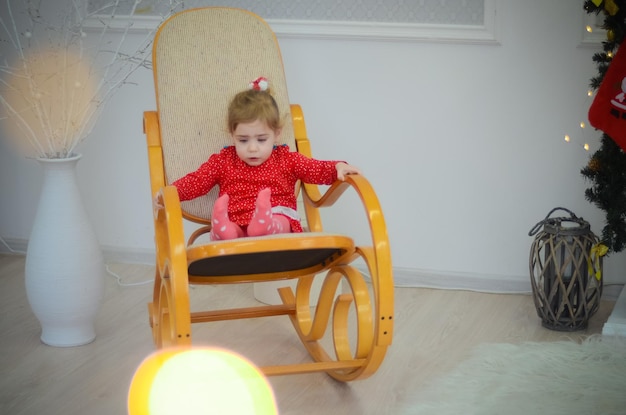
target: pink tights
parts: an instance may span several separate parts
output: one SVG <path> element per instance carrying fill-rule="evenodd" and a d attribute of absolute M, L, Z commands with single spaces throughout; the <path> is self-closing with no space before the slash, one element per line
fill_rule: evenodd
<path fill-rule="evenodd" d="M 260 191 L 257 198 L 255 212 L 247 228 L 247 233 L 239 226 L 235 223 L 231 222 L 228 217 L 228 206 L 229 196 L 225 194 L 218 198 L 213 208 L 211 238 L 213 240 L 222 240 L 233 239 L 248 236 L 258 236 L 282 233 L 288 233 L 291 231 L 289 219 L 284 216 L 279 214 L 273 215 L 271 211 L 272 206 L 270 201 L 271 193 L 270 189 L 267 188 Z"/>

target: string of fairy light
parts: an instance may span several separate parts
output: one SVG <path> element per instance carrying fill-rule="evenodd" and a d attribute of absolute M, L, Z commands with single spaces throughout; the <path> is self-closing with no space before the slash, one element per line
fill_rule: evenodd
<path fill-rule="evenodd" d="M 577 144 L 582 147 L 586 151 L 590 151 L 590 146 L 588 142 L 588 138 L 586 134 L 587 123 L 584 120 L 579 123 L 580 130 L 582 131 L 582 135 L 583 141 L 577 140 Z M 588 105 L 588 101 L 592 99 L 594 95 L 594 90 L 591 88 L 589 88 L 586 93 L 588 98 L 589 99 L 584 102 Z M 568 134 L 564 134 L 564 140 L 568 143 L 572 143 L 572 137 Z M 613 57 L 613 51 L 606 51 L 606 56 L 610 61 Z M 586 25 L 585 30 L 589 33 L 593 33 L 593 27 L 590 25 Z"/>
<path fill-rule="evenodd" d="M 587 124 L 584 120 L 579 122 L 579 126 L 582 132 L 583 142 L 576 140 L 579 142 L 575 143 L 579 145 L 586 151 L 590 151 L 590 145 L 589 145 L 585 131 L 586 131 Z M 572 143 L 572 137 L 568 134 L 564 134 L 564 140 L 568 143 Z M 592 98 L 595 92 L 591 89 L 587 89 L 587 97 Z M 587 100 L 585 103 L 587 104 Z"/>

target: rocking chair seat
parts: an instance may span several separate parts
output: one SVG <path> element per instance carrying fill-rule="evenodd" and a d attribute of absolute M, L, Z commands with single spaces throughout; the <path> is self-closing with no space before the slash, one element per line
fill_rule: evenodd
<path fill-rule="evenodd" d="M 352 239 L 344 235 L 321 233 L 304 232 L 257 237 L 247 237 L 234 240 L 218 241 L 193 245 L 187 248 L 189 278 L 194 282 L 257 282 L 271 280 L 296 278 L 305 275 L 314 274 L 328 267 L 339 263 L 354 253 L 355 248 Z"/>

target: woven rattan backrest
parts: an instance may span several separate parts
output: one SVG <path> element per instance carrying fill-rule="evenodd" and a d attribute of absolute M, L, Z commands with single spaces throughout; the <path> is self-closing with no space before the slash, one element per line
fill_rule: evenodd
<path fill-rule="evenodd" d="M 155 38 L 153 54 L 153 66 L 166 178 L 168 184 L 190 172 L 194 171 L 212 154 L 232 143 L 226 126 L 227 106 L 234 95 L 247 88 L 250 82 L 260 76 L 268 77 L 271 90 L 278 104 L 285 124 L 281 138 L 284 143 L 295 149 L 293 129 L 289 112 L 289 103 L 281 55 L 275 35 L 269 26 L 257 16 L 245 10 L 231 8 L 210 7 L 188 10 L 177 14 L 162 24 Z M 182 207 L 186 217 L 208 219 L 218 190 L 214 188 L 208 195 L 183 203 Z"/>

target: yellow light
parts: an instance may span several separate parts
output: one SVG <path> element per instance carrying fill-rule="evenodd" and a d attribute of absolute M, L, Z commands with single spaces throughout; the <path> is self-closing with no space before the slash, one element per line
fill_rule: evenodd
<path fill-rule="evenodd" d="M 593 30 L 591 26 L 589 25 L 586 26 L 586 30 L 588 33 L 592 33 Z"/>
<path fill-rule="evenodd" d="M 196 415 L 213 414 L 278 415 L 273 392 L 264 375 L 251 363 L 242 357 L 229 351 L 218 349 L 196 349 L 163 349 L 144 360 L 135 373 L 130 386 L 128 398 L 129 415 Z"/>
<path fill-rule="evenodd" d="M 589 144 L 585 143 L 583 147 L 586 151 L 589 151 Z"/>
<path fill-rule="evenodd" d="M 587 94 L 590 98 L 593 94 L 593 89 L 592 91 L 591 89 L 587 91 Z"/>
<path fill-rule="evenodd" d="M 586 125 L 585 126 L 585 122 L 580 122 L 580 128 L 584 129 Z"/>
<path fill-rule="evenodd" d="M 607 57 L 612 58 L 613 56 L 613 52 L 610 51 L 607 53 Z"/>
<path fill-rule="evenodd" d="M 570 142 L 570 137 L 569 135 L 565 135 L 564 138 L 564 139 L 566 142 Z"/>

